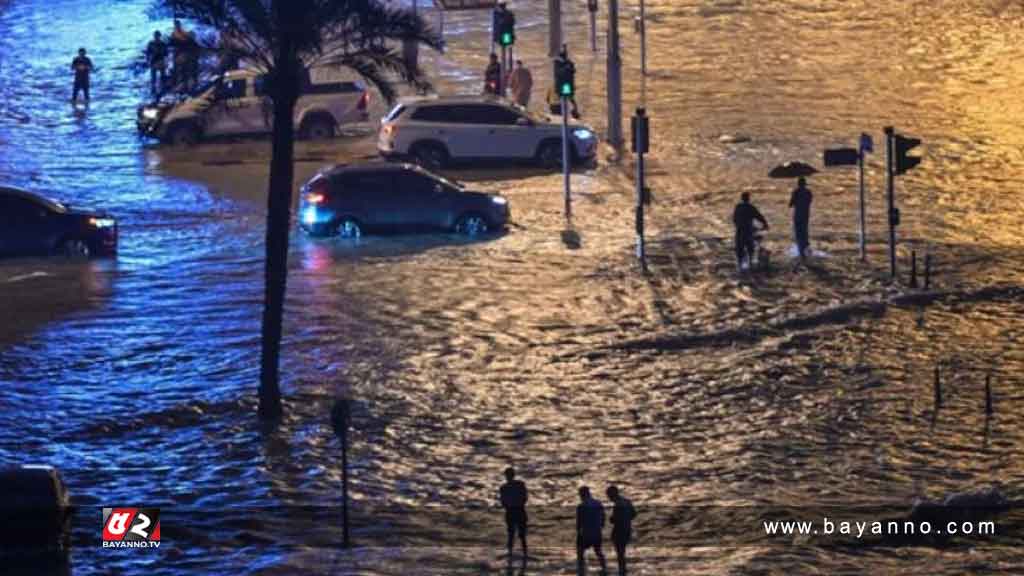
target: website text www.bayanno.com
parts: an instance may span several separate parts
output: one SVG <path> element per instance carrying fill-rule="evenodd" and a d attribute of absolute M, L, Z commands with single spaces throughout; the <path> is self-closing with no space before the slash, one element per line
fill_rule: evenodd
<path fill-rule="evenodd" d="M 856 521 L 843 521 L 823 516 L 821 521 L 763 521 L 765 533 L 769 536 L 849 536 L 857 538 L 872 537 L 957 536 L 994 536 L 996 531 L 995 521 L 959 521 L 939 522 L 903 520 L 871 521 L 860 520 Z"/>

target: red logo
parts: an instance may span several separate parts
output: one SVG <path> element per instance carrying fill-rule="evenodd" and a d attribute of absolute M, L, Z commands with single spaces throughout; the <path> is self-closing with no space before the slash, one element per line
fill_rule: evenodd
<path fill-rule="evenodd" d="M 134 547 L 148 548 L 159 546 L 160 538 L 159 508 L 145 508 L 123 507 L 121 508 L 103 508 L 103 547 L 125 548 Z"/>

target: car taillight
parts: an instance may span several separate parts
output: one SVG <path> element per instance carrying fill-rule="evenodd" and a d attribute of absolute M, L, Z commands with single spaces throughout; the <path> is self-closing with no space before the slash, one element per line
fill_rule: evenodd
<path fill-rule="evenodd" d="M 361 111 L 366 111 L 368 107 L 369 103 L 370 96 L 369 92 L 364 92 L 360 98 L 359 103 L 358 101 L 357 109 Z"/>
<path fill-rule="evenodd" d="M 323 204 L 325 200 L 325 196 L 320 193 L 308 193 L 305 198 L 305 199 L 308 204 L 319 205 Z"/>

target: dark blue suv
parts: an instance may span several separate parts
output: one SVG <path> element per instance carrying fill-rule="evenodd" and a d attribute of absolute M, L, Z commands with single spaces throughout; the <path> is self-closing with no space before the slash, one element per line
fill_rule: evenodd
<path fill-rule="evenodd" d="M 470 236 L 476 236 L 503 229 L 511 218 L 507 199 L 500 195 L 465 190 L 461 185 L 412 164 L 367 163 L 359 165 L 337 166 L 319 173 L 307 182 L 300 190 L 299 225 L 312 235 L 357 238 L 368 232 L 452 231 Z"/>

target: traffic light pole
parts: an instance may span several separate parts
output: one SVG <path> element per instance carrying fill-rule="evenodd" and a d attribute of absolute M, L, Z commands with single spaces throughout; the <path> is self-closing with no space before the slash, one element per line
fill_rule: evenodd
<path fill-rule="evenodd" d="M 636 206 L 635 210 L 636 214 L 636 222 L 637 244 L 636 248 L 637 256 L 642 266 L 646 264 L 645 241 L 645 167 L 644 153 L 638 150 L 636 156 Z"/>
<path fill-rule="evenodd" d="M 890 272 L 891 280 L 895 280 L 897 272 L 896 267 L 896 241 L 894 185 L 895 176 L 894 173 L 895 169 L 894 146 L 894 127 L 885 127 L 887 159 L 886 163 L 887 171 L 887 196 L 889 235 L 889 244 Z"/>
<path fill-rule="evenodd" d="M 608 128 L 608 142 L 619 151 L 622 145 L 622 101 L 620 44 L 619 31 L 619 17 L 618 0 L 608 0 L 608 52 L 607 56 Z"/>
<path fill-rule="evenodd" d="M 569 139 L 568 114 L 569 100 L 567 96 L 563 95 L 561 97 L 562 125 L 562 164 L 564 180 L 564 212 L 567 220 L 571 219 L 571 201 L 570 178 L 570 170 L 571 166 L 570 162 Z"/>

